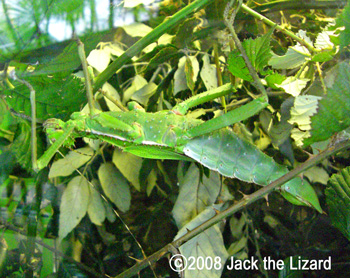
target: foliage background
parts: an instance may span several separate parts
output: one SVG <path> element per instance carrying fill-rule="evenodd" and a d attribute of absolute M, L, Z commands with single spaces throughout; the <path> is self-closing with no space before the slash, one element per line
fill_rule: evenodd
<path fill-rule="evenodd" d="M 50 169 L 37 174 L 32 171 L 30 157 L 30 105 L 28 88 L 19 82 L 6 79 L 5 72 L 15 66 L 17 75 L 31 84 L 37 92 L 37 117 L 41 122 L 53 117 L 67 120 L 73 112 L 83 110 L 86 100 L 76 43 L 72 39 L 59 42 L 50 33 L 50 24 L 56 20 L 64 21 L 82 40 L 95 78 L 138 40 L 166 19 L 189 4 L 185 1 L 156 1 L 150 7 L 125 1 L 124 6 L 110 0 L 107 16 L 101 16 L 95 1 L 3 1 L 2 5 L 0 62 L 4 77 L 1 82 L 1 152 L 0 156 L 1 210 L 1 277 L 55 276 L 60 277 L 104 275 L 116 276 L 143 258 L 142 250 L 149 256 L 174 239 L 179 229 L 179 218 L 186 223 L 215 202 L 226 206 L 259 189 L 257 185 L 221 177 L 206 169 L 186 162 L 140 159 L 119 151 L 108 144 L 77 140 L 73 151 L 62 149 L 65 159 L 57 156 Z M 349 127 L 349 64 L 348 60 L 350 10 L 345 1 L 315 1 L 310 4 L 303 1 L 247 1 L 247 5 L 294 33 L 306 29 L 306 34 L 299 33 L 303 39 L 317 42 L 318 35 L 336 18 L 337 25 L 328 29 L 336 32 L 329 36 L 331 47 L 313 55 L 298 46 L 294 40 L 280 32 L 274 32 L 269 41 L 273 52 L 250 54 L 260 75 L 266 82 L 272 108 L 233 127 L 236 132 L 280 163 L 291 167 L 308 159 L 308 155 L 302 149 L 314 154 L 340 138 L 328 139 L 337 131 L 346 139 L 347 133 L 339 132 Z M 265 257 L 286 260 L 291 256 L 315 259 L 332 258 L 332 271 L 283 272 L 271 271 L 235 271 L 235 277 L 347 277 L 349 273 L 349 181 L 348 177 L 349 153 L 345 150 L 303 174 L 316 189 L 324 214 L 307 207 L 292 205 L 276 193 L 254 203 L 215 227 L 222 238 L 207 255 L 215 254 L 221 248 L 236 258 Z M 114 74 L 96 97 L 100 109 L 112 111 L 116 110 L 115 99 L 125 105 L 128 100 L 136 100 L 150 112 L 168 109 L 192 95 L 229 82 L 235 84 L 237 91 L 226 97 L 229 108 L 248 102 L 255 89 L 238 52 L 230 51 L 230 42 L 222 18 L 225 1 L 211 1 L 210 5 L 170 29 L 159 41 L 139 53 Z M 269 27 L 242 11 L 237 16 L 235 27 L 246 48 L 261 35 L 269 33 Z M 178 277 L 170 270 L 168 260 L 164 258 L 142 272 L 142 277 Z M 206 120 L 223 112 L 220 100 L 205 104 L 192 112 L 189 117 L 199 117 Z M 311 101 L 301 108 L 294 103 L 300 92 L 302 96 L 323 97 L 316 108 Z M 116 27 L 115 19 L 122 16 L 143 24 Z M 47 147 L 45 135 L 40 125 L 38 145 L 41 154 Z M 232 277 L 232 272 L 201 274 L 210 277 Z M 181 186 L 187 186 L 192 193 L 180 198 Z M 75 172 L 74 168 L 80 169 L 95 188 Z M 318 108 L 310 123 L 308 111 Z M 310 131 L 311 137 L 307 139 L 298 131 Z M 296 78 L 297 82 L 281 83 L 288 78 Z M 198 194 L 204 187 L 212 195 Z M 222 77 L 215 72 L 220 65 Z M 296 114 L 295 122 L 287 122 Z M 345 26 L 345 30 L 336 30 L 340 26 Z M 58 248 L 58 237 L 63 240 Z M 108 203 L 101 196 L 108 196 Z"/>

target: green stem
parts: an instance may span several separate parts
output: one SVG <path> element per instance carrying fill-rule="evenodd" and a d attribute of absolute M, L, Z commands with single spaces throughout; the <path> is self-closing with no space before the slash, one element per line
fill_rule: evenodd
<path fill-rule="evenodd" d="M 96 114 L 93 101 L 94 101 L 93 96 L 93 87 L 92 89 L 90 74 L 88 70 L 88 66 L 87 64 L 85 52 L 84 48 L 84 44 L 78 39 L 77 38 L 78 50 L 78 54 L 81 61 L 82 66 L 85 79 L 85 83 L 87 96 L 90 113 L 90 117 L 91 117 Z"/>
<path fill-rule="evenodd" d="M 15 75 L 12 77 L 19 82 L 25 85 L 30 91 L 31 114 L 31 147 L 32 145 L 31 151 L 32 151 L 31 155 L 32 159 L 32 165 L 33 169 L 37 169 L 37 144 L 36 123 L 36 93 L 34 89 L 30 83 L 25 80 L 19 78 Z"/>
<path fill-rule="evenodd" d="M 326 158 L 333 155 L 342 150 L 350 147 L 350 140 L 347 140 L 336 145 L 316 155 L 286 174 L 265 187 L 264 187 L 250 195 L 248 195 L 227 209 L 219 213 L 193 230 L 190 231 L 180 238 L 164 247 L 160 250 L 150 256 L 117 276 L 115 278 L 127 278 L 135 275 L 152 263 L 157 261 L 173 250 L 179 247 L 202 232 L 237 212 L 248 205 L 264 197 L 279 187 L 283 184 L 299 174 L 323 161 Z"/>
<path fill-rule="evenodd" d="M 197 0 L 192 3 L 164 21 L 163 23 L 158 26 L 152 31 L 138 41 L 129 48 L 100 74 L 96 77 L 94 87 L 94 93 L 114 74 L 126 63 L 131 60 L 131 58 L 138 54 L 147 46 L 156 40 L 174 26 L 178 23 L 182 21 L 190 14 L 202 8 L 206 5 L 214 1 L 215 0 Z"/>
<path fill-rule="evenodd" d="M 234 9 L 233 14 L 229 19 L 227 15 L 229 14 L 224 14 L 224 21 L 231 34 L 236 46 L 241 54 L 249 71 L 250 74 L 254 81 L 255 86 L 265 98 L 267 103 L 268 102 L 268 98 L 267 93 L 264 86 L 260 80 L 260 79 L 257 73 L 248 57 L 245 50 L 240 41 L 234 29 L 233 24 L 235 16 L 241 6 L 243 7 L 243 5 L 240 0 L 239 5 L 235 11 Z M 229 9 L 230 3 L 228 3 L 226 9 Z"/>
<path fill-rule="evenodd" d="M 297 1 L 293 0 L 282 0 L 278 1 L 275 1 L 268 3 L 259 4 L 255 7 L 253 7 L 255 11 L 266 13 L 278 11 L 282 11 L 294 9 L 294 10 L 309 9 L 341 9 L 346 5 L 347 1 L 332 0 L 316 1 L 309 1 L 301 0 Z"/>
<path fill-rule="evenodd" d="M 222 86 L 223 84 L 222 75 L 220 67 L 219 54 L 218 46 L 218 42 L 215 42 L 214 45 L 214 59 L 216 67 L 217 79 L 217 86 Z M 225 113 L 227 112 L 227 108 L 226 101 L 224 96 L 221 96 L 221 102 Z M 233 83 L 232 85 L 234 85 Z"/>
<path fill-rule="evenodd" d="M 241 8 L 249 14 L 259 20 L 272 27 L 275 27 L 277 31 L 278 30 L 285 34 L 306 47 L 311 53 L 318 52 L 318 50 L 301 38 L 297 36 L 292 32 L 288 30 L 287 30 L 264 16 L 250 8 L 244 4 L 242 4 Z"/>

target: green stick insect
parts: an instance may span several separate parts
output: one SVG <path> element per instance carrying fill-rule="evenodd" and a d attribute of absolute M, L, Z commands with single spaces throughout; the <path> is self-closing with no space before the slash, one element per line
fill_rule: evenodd
<path fill-rule="evenodd" d="M 91 84 L 88 77 L 86 60 L 83 45 L 79 44 L 79 50 L 86 79 L 86 83 L 90 112 L 89 116 L 76 111 L 67 122 L 57 119 L 49 119 L 44 124 L 48 136 L 53 144 L 37 161 L 33 158 L 33 168 L 37 171 L 45 168 L 61 146 L 71 147 L 74 143 L 74 138 L 85 137 L 102 140 L 123 149 L 125 151 L 144 158 L 196 161 L 209 169 L 214 170 L 227 177 L 236 178 L 246 182 L 253 182 L 260 185 L 266 185 L 288 172 L 287 168 L 278 164 L 271 158 L 263 153 L 250 143 L 237 136 L 228 126 L 253 116 L 268 105 L 266 97 L 260 97 L 245 105 L 206 122 L 184 116 L 189 109 L 198 105 L 228 94 L 233 91 L 232 84 L 227 84 L 212 90 L 196 95 L 177 105 L 170 111 L 162 111 L 154 113 L 145 112 L 140 106 L 133 102 L 129 103 L 130 111 L 106 112 L 100 112 L 93 109 Z M 293 204 L 311 206 L 322 212 L 316 195 L 310 184 L 300 178 L 296 177 L 282 186 L 281 191 L 282 195 Z M 33 156 L 35 159 L 36 148 L 33 144 Z"/>
<path fill-rule="evenodd" d="M 253 182 L 260 185 L 266 185 L 287 173 L 289 169 L 278 164 L 271 158 L 263 153 L 253 145 L 237 136 L 228 126 L 253 116 L 269 104 L 265 90 L 244 51 L 232 27 L 235 13 L 230 18 L 228 14 L 229 4 L 225 14 L 225 22 L 232 34 L 236 44 L 240 51 L 254 80 L 255 85 L 263 96 L 255 99 L 251 102 L 214 119 L 205 122 L 198 119 L 193 119 L 185 116 L 186 112 L 191 108 L 227 94 L 233 91 L 233 87 L 229 83 L 215 89 L 196 95 L 177 105 L 170 111 L 162 111 L 154 113 L 145 112 L 140 106 L 133 103 L 129 103 L 130 111 L 124 112 L 102 112 L 94 110 L 92 88 L 83 45 L 78 43 L 79 54 L 83 67 L 90 110 L 90 115 L 84 115 L 79 112 L 72 113 L 70 121 L 64 122 L 58 119 L 50 119 L 45 122 L 44 127 L 49 138 L 53 143 L 47 151 L 37 161 L 36 156 L 35 132 L 33 132 L 32 148 L 33 168 L 38 171 L 46 167 L 61 146 L 73 147 L 75 137 L 84 137 L 99 139 L 121 148 L 125 151 L 144 158 L 155 159 L 166 159 L 195 161 L 210 169 L 218 172 L 224 176 L 239 179 L 246 182 Z M 322 212 L 315 192 L 309 183 L 298 176 L 283 185 L 280 190 L 281 194 L 293 204 L 310 206 Z M 32 105 L 32 131 L 35 131 L 35 106 Z M 35 105 L 35 91 L 31 89 L 31 100 Z"/>

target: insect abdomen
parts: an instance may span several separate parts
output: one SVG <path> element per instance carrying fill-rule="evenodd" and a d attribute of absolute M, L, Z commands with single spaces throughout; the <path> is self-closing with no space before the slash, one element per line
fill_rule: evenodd
<path fill-rule="evenodd" d="M 253 182 L 260 185 L 267 185 L 282 176 L 288 172 L 287 168 L 277 163 L 270 157 L 266 155 L 253 145 L 237 136 L 232 130 L 225 128 L 214 132 L 209 135 L 204 135 L 190 139 L 182 149 L 185 155 L 197 161 L 209 169 L 214 170 L 225 176 L 239 179 L 246 182 Z M 300 177 L 296 177 L 286 183 L 281 188 L 281 193 L 290 202 L 297 205 L 305 205 L 313 207 L 322 212 L 316 193 L 310 184 L 306 180 L 302 180 Z"/>

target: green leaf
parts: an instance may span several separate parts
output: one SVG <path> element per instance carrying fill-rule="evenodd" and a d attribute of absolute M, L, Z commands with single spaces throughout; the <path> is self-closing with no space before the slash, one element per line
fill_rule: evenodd
<path fill-rule="evenodd" d="M 85 177 L 77 176 L 72 179 L 68 184 L 67 188 L 63 192 L 60 208 L 59 227 L 59 237 L 60 241 L 64 238 L 78 225 L 81 220 L 85 215 L 87 211 L 90 200 L 90 193 L 89 186 L 88 182 Z"/>
<path fill-rule="evenodd" d="M 195 262 L 199 261 L 203 258 L 205 267 L 205 260 L 210 257 L 214 265 L 215 258 L 219 257 L 221 266 L 224 266 L 228 256 L 223 240 L 223 238 L 218 224 L 206 230 L 197 236 L 182 245 L 179 249 L 182 255 L 187 259 L 192 256 L 195 258 Z M 192 230 L 215 215 L 216 213 L 213 207 L 208 207 L 194 219 L 188 223 L 179 231 L 174 240 L 175 240 L 186 234 L 190 230 Z M 189 270 L 187 267 L 184 271 L 184 277 L 201 277 L 220 278 L 224 267 L 217 269 L 211 267 L 200 269 L 196 267 L 194 270 Z M 216 208 L 219 209 L 221 205 Z"/>
<path fill-rule="evenodd" d="M 265 77 L 266 83 L 267 81 L 268 86 L 274 89 L 280 89 L 276 86 L 279 85 L 286 79 L 286 77 L 285 75 L 281 75 L 277 73 L 276 73 L 269 75 Z"/>
<path fill-rule="evenodd" d="M 174 46 L 170 44 L 166 45 L 160 45 L 155 48 L 150 52 L 141 57 L 137 62 L 143 62 L 147 61 L 147 66 L 145 70 L 146 72 L 151 71 L 151 72 L 160 65 L 164 63 L 169 62 L 175 58 L 179 58 L 184 55 L 182 54 L 184 53 L 179 52 L 177 48 Z"/>
<path fill-rule="evenodd" d="M 242 44 L 247 54 L 247 55 L 253 66 L 258 72 L 262 73 L 265 66 L 267 66 L 269 61 L 272 56 L 270 52 L 271 49 L 270 44 L 270 37 L 274 29 L 273 27 L 270 31 L 263 36 L 255 39 L 251 39 L 245 40 Z M 238 50 L 234 50 L 229 54 L 228 61 L 228 69 L 233 75 L 250 82 L 254 82 L 251 76 L 243 58 Z"/>
<path fill-rule="evenodd" d="M 246 213 L 242 213 L 241 217 L 239 219 L 234 216 L 231 217 L 229 223 L 230 228 L 232 237 L 233 237 L 233 241 L 231 245 L 229 247 L 227 251 L 230 256 L 234 256 L 234 258 L 239 260 L 243 260 L 248 258 L 247 249 L 248 251 L 248 237 L 246 233 L 246 226 L 249 220 L 247 219 L 247 215 Z"/>
<path fill-rule="evenodd" d="M 284 56 L 279 56 L 275 54 L 274 53 L 268 63 L 271 66 L 275 69 L 293 69 L 299 67 L 307 61 L 310 57 L 310 56 L 309 52 L 299 45 L 300 46 L 296 45 L 297 46 L 289 47 L 287 51 Z"/>
<path fill-rule="evenodd" d="M 325 78 L 325 82 L 327 86 L 327 95 L 320 100 L 318 104 L 319 107 L 317 112 L 318 113 L 311 117 L 311 137 L 304 140 L 304 145 L 309 145 L 316 142 L 325 140 L 329 138 L 335 133 L 343 130 L 350 126 L 350 89 L 350 65 L 346 62 L 338 63 Z"/>
<path fill-rule="evenodd" d="M 177 46 L 180 49 L 186 48 L 190 46 L 193 36 L 195 26 L 196 28 L 200 22 L 199 18 L 193 17 L 191 18 L 185 19 L 180 25 L 177 31 L 176 35 L 173 40 L 173 44 Z"/>
<path fill-rule="evenodd" d="M 247 54 L 247 55 L 253 66 L 258 72 L 262 73 L 265 66 L 267 66 L 270 59 L 272 57 L 270 43 L 270 38 L 275 28 L 271 28 L 269 32 L 262 36 L 255 39 L 250 39 L 246 40 L 243 42 L 243 46 Z"/>
<path fill-rule="evenodd" d="M 38 75 L 43 75 L 49 74 L 51 75 L 55 73 L 61 72 L 64 77 L 68 75 L 74 70 L 78 68 L 81 64 L 80 57 L 76 54 L 78 53 L 77 42 L 74 40 L 69 43 L 60 54 L 49 62 L 41 64 L 37 66 L 34 72 L 26 74 L 31 76 Z M 80 39 L 84 44 L 85 51 L 86 55 L 89 55 L 90 51 L 95 48 L 97 44 L 100 40 L 102 36 L 101 34 L 91 34 L 87 36 Z"/>
<path fill-rule="evenodd" d="M 101 197 L 100 193 L 93 187 L 89 184 L 91 195 L 90 203 L 89 203 L 87 212 L 92 223 L 96 225 L 102 225 L 106 217 L 106 211 L 105 207 L 103 203 L 103 199 Z M 97 181 L 92 183 L 96 186 L 97 182 L 98 181 L 94 180 Z"/>
<path fill-rule="evenodd" d="M 232 75 L 233 75 L 247 81 L 252 82 L 253 82 L 253 78 L 251 76 L 243 58 L 238 50 L 233 50 L 235 51 L 230 52 L 228 58 L 228 68 Z"/>
<path fill-rule="evenodd" d="M 36 92 L 36 98 L 37 118 L 40 119 L 45 120 L 49 118 L 56 118 L 67 119 L 72 112 L 79 111 L 82 105 L 86 100 L 85 86 L 81 79 L 72 74 L 68 76 L 65 74 L 57 73 L 52 76 L 44 76 L 44 75 L 25 78 L 30 83 Z M 22 113 L 31 118 L 31 113 L 30 94 L 29 90 L 25 85 L 15 82 L 15 88 L 11 90 L 9 89 L 2 92 L 7 97 L 7 101 L 12 108 L 17 112 Z"/>
<path fill-rule="evenodd" d="M 6 141 L 8 141 L 12 142 L 13 140 L 13 136 L 16 130 L 18 121 L 12 114 L 9 108 L 4 99 L 1 98 L 0 101 L 0 138 L 3 138 L 7 140 L 3 141 L 1 145 L 6 145 Z"/>
<path fill-rule="evenodd" d="M 15 153 L 17 161 L 22 167 L 26 169 L 30 169 L 31 167 L 31 130 L 30 125 L 28 122 L 21 120 L 23 121 L 19 121 L 18 128 L 15 138 L 12 145 L 11 146 L 11 150 Z M 42 148 L 41 140 L 40 140 L 38 141 L 37 141 Z"/>
<path fill-rule="evenodd" d="M 116 215 L 113 208 L 111 203 L 107 202 L 103 202 L 105 209 L 106 213 L 106 217 L 109 222 L 113 223 L 116 219 Z"/>
<path fill-rule="evenodd" d="M 153 190 L 157 184 L 157 175 L 154 169 L 152 169 L 152 170 L 148 176 L 147 179 L 147 186 L 146 190 L 147 196 L 150 196 Z"/>
<path fill-rule="evenodd" d="M 350 167 L 347 167 L 337 174 L 332 175 L 330 179 L 327 187 L 325 192 L 326 196 L 326 201 L 329 208 L 329 212 L 333 225 L 340 230 L 347 239 L 350 240 Z"/>
<path fill-rule="evenodd" d="M 301 270 L 295 270 L 295 266 L 299 265 L 298 264 L 299 256 L 292 256 L 294 257 L 289 257 L 284 260 L 284 268 L 278 272 L 278 278 L 300 278 L 304 277 L 303 275 L 303 271 Z M 290 269 L 293 265 L 294 269 Z M 292 266 L 291 264 L 292 262 Z"/>
<path fill-rule="evenodd" d="M 350 44 L 350 3 L 348 2 L 342 13 L 337 20 L 337 25 L 340 26 L 344 26 L 345 28 L 340 34 L 340 48 L 342 49 Z"/>
<path fill-rule="evenodd" d="M 202 211 L 208 206 L 213 205 L 220 192 L 221 188 L 220 178 L 218 173 L 212 171 L 210 174 L 210 179 L 204 176 L 200 180 L 200 172 L 198 168 L 193 162 L 191 166 L 188 170 L 183 180 L 180 184 L 180 191 L 172 212 L 174 218 L 178 227 L 181 228 L 192 219 Z"/>
<path fill-rule="evenodd" d="M 7 178 L 8 178 L 12 171 L 15 166 L 16 162 L 16 158 L 14 153 L 9 150 L 6 150 L 0 154 L 0 184 L 3 184 Z"/>
<path fill-rule="evenodd" d="M 55 177 L 62 176 L 67 176 L 71 175 L 74 171 L 83 165 L 88 161 L 90 160 L 93 154 L 93 150 L 89 147 L 85 147 L 72 151 L 71 151 L 63 158 L 58 160 L 53 163 L 49 173 L 49 177 L 50 179 Z"/>
<path fill-rule="evenodd" d="M 321 63 L 329 61 L 333 59 L 334 55 L 334 53 L 327 51 L 323 51 L 325 52 L 321 52 L 316 54 L 312 57 L 312 61 L 315 62 L 319 62 Z"/>
<path fill-rule="evenodd" d="M 106 195 L 122 212 L 126 212 L 130 207 L 131 195 L 129 186 L 126 180 L 113 164 L 108 162 L 101 165 L 98 171 L 98 176 L 102 187 Z"/>

